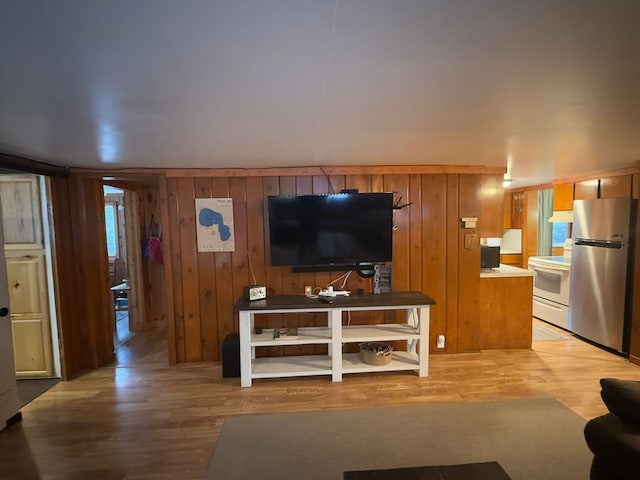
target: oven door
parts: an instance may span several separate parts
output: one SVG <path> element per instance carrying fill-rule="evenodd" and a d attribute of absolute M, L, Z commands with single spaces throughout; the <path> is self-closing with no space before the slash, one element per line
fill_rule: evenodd
<path fill-rule="evenodd" d="M 535 272 L 533 295 L 568 306 L 569 302 L 569 284 L 570 270 L 565 266 L 560 265 L 556 266 L 536 263 L 535 260 L 530 259 L 529 264 L 529 269 Z"/>

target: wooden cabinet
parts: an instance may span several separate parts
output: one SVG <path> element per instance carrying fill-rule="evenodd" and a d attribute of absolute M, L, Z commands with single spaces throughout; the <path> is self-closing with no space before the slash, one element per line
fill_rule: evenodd
<path fill-rule="evenodd" d="M 485 238 L 491 238 L 502 237 L 503 233 L 503 204 L 504 192 L 502 184 L 503 182 L 503 175 L 482 175 L 482 184 L 480 190 L 480 216 L 479 229 L 480 237 Z"/>
<path fill-rule="evenodd" d="M 4 233 L 4 243 L 7 271 L 15 363 L 17 377 L 53 376 L 52 339 L 50 325 L 48 290 L 46 272 L 46 254 L 43 242 L 43 233 L 40 203 L 40 190 L 38 177 L 30 175 L 2 175 L 0 179 L 0 200 Z"/>
<path fill-rule="evenodd" d="M 6 254 L 7 277 L 9 288 L 16 374 L 19 377 L 53 376 L 52 351 L 47 286 L 44 254 L 32 252 L 25 255 L 19 252 L 8 250 Z"/>
<path fill-rule="evenodd" d="M 524 192 L 512 192 L 511 213 L 511 228 L 516 229 L 522 229 L 523 222 L 524 200 Z"/>
<path fill-rule="evenodd" d="M 573 210 L 574 190 L 574 183 L 566 183 L 562 184 L 554 185 L 553 210 L 556 211 L 569 211 Z"/>
<path fill-rule="evenodd" d="M 481 278 L 479 288 L 479 316 L 481 336 L 481 349 L 498 349 L 531 348 L 532 334 L 533 284 L 533 276 L 519 276 L 513 277 Z"/>
<path fill-rule="evenodd" d="M 574 196 L 575 200 L 605 198 L 631 198 L 632 194 L 632 175 L 620 175 L 604 178 L 587 180 L 575 183 Z"/>
<path fill-rule="evenodd" d="M 512 192 L 504 192 L 503 209 L 503 215 L 504 219 L 503 224 L 504 229 L 511 229 L 512 201 Z"/>
<path fill-rule="evenodd" d="M 588 180 L 576 182 L 574 188 L 574 199 L 577 200 L 598 199 L 599 182 L 598 178 L 593 180 Z"/>
<path fill-rule="evenodd" d="M 503 200 L 504 218 L 503 225 L 505 229 L 522 229 L 524 202 L 524 192 L 505 192 Z"/>
<path fill-rule="evenodd" d="M 621 176 L 609 177 L 600 179 L 599 190 L 599 198 L 631 198 L 632 192 L 632 175 L 619 175 Z"/>
<path fill-rule="evenodd" d="M 500 257 L 500 263 L 508 265 L 518 267 L 522 267 L 521 263 L 522 255 L 520 254 L 501 254 Z"/>

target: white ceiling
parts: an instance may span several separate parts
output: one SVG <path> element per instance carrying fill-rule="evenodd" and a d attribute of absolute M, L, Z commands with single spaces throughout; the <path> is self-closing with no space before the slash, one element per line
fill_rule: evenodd
<path fill-rule="evenodd" d="M 265 167 L 325 165 L 393 165 L 444 164 L 506 166 L 518 186 L 632 165 L 640 158 L 640 2 L 636 0 L 185 0 L 0 0 L 0 151 L 69 166 L 111 168 L 138 167 Z"/>

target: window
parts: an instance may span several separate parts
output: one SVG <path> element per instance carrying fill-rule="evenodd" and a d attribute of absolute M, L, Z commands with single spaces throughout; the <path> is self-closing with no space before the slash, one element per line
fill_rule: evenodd
<path fill-rule="evenodd" d="M 565 241 L 569 236 L 569 224 L 566 222 L 552 222 L 552 247 L 563 247 Z"/>
<path fill-rule="evenodd" d="M 117 216 L 117 206 L 115 202 L 106 202 L 105 206 L 106 239 L 108 255 L 111 259 L 117 257 L 118 253 L 118 239 Z"/>

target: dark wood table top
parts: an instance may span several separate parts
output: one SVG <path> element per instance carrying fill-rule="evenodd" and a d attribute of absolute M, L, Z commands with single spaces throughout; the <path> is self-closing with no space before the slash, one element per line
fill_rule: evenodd
<path fill-rule="evenodd" d="M 480 463 L 445 466 L 433 466 L 415 467 L 381 470 L 357 471 L 345 472 L 343 476 L 344 480 L 510 480 L 509 476 L 497 462 L 486 462 Z"/>
<path fill-rule="evenodd" d="M 269 296 L 265 299 L 250 301 L 243 298 L 238 299 L 234 306 L 234 311 L 256 311 L 294 309 L 308 309 L 355 308 L 380 307 L 416 306 L 431 305 L 435 304 L 435 300 L 420 292 L 392 292 L 390 293 L 378 294 L 366 293 L 332 297 L 334 303 L 326 303 L 318 298 L 313 298 L 302 295 L 279 295 Z"/>

